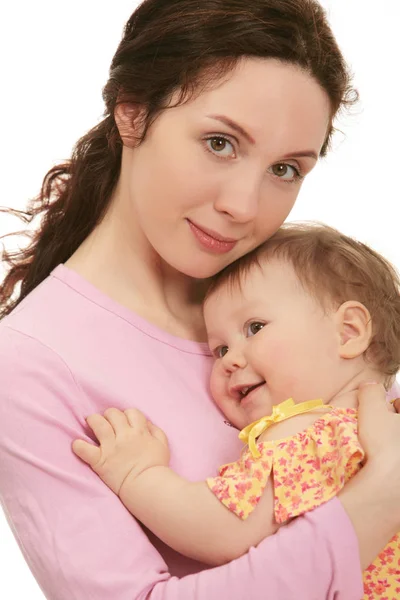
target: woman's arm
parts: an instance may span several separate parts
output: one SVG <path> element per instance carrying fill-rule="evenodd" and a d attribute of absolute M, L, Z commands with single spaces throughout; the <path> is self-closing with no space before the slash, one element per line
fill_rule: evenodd
<path fill-rule="evenodd" d="M 394 525 L 394 515 L 398 515 L 399 507 L 390 496 L 390 484 L 393 473 L 393 468 L 380 468 L 381 462 L 376 469 L 367 464 L 349 483 L 348 483 L 338 495 L 339 500 L 349 516 L 358 539 L 361 566 L 365 570 L 374 560 L 378 554 L 400 529 L 399 525 Z M 373 523 L 373 528 L 369 525 Z"/>
<path fill-rule="evenodd" d="M 338 495 L 341 502 L 350 517 L 358 539 L 362 567 L 366 568 L 376 557 L 379 552 L 400 528 L 400 507 L 399 503 L 400 479 L 400 416 L 387 410 L 386 395 L 383 386 L 379 384 L 366 384 L 360 387 L 358 398 L 359 402 L 358 417 L 359 438 L 366 455 L 366 465 L 344 488 Z M 368 526 L 371 522 L 375 527 Z"/>
<path fill-rule="evenodd" d="M 348 515 L 337 499 L 298 519 L 237 560 L 223 566 L 179 579 L 170 576 L 165 563 L 142 530 L 115 495 L 71 451 L 72 440 L 88 433 L 83 415 L 90 412 L 85 397 L 64 362 L 48 348 L 3 324 L 0 328 L 0 497 L 23 553 L 48 600 L 173 600 L 215 600 L 226 597 L 236 600 L 264 597 L 279 600 L 290 598 L 313 600 L 336 599 L 359 600 L 362 590 L 357 541 L 350 519 L 357 517 L 349 504 Z M 353 495 L 363 498 L 365 505 L 363 531 L 358 533 L 362 542 L 374 537 L 376 528 L 380 527 L 382 516 L 377 513 L 375 522 L 376 505 L 371 506 L 372 484 L 365 480 L 356 485 L 358 475 L 354 478 Z M 387 482 L 394 508 L 387 517 L 393 521 L 386 529 L 387 540 L 397 529 L 400 503 L 400 489 Z M 383 544 L 375 540 L 377 553 Z"/>

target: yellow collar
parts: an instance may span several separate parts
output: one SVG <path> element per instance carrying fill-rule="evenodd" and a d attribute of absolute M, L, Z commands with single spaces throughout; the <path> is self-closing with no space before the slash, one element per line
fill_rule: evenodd
<path fill-rule="evenodd" d="M 260 453 L 256 444 L 256 439 L 273 424 L 283 421 L 293 416 L 304 413 L 323 406 L 330 409 L 329 405 L 325 405 L 321 399 L 307 401 L 299 404 L 295 404 L 292 398 L 272 407 L 272 414 L 264 417 L 250 424 L 239 433 L 239 439 L 248 445 L 253 457 L 259 457 Z"/>

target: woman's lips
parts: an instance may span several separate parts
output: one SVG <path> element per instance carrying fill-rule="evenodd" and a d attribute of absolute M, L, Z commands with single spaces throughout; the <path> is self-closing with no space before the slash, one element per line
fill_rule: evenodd
<path fill-rule="evenodd" d="M 188 219 L 186 219 L 194 236 L 203 248 L 217 254 L 223 254 L 232 250 L 237 243 L 237 240 L 226 238 L 210 230 L 201 228 Z"/>

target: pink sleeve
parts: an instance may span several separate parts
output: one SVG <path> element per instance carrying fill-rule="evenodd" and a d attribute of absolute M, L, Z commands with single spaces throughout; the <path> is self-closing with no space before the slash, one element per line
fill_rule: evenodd
<path fill-rule="evenodd" d="M 112 492 L 71 451 L 71 440 L 81 437 L 85 424 L 82 414 L 89 413 L 86 397 L 62 360 L 51 351 L 34 340 L 2 326 L 0 339 L 0 498 L 23 553 L 35 577 L 49 600 L 215 600 L 223 598 L 234 600 L 268 598 L 275 600 L 294 598 L 298 600 L 359 600 L 362 595 L 361 575 L 356 538 L 348 518 L 339 501 L 335 499 L 282 529 L 243 557 L 227 565 L 178 579 L 170 576 L 165 563 L 136 522 Z"/>

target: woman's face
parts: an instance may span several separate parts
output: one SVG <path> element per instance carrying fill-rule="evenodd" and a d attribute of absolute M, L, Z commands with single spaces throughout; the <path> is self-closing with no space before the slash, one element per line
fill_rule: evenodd
<path fill-rule="evenodd" d="M 207 278 L 260 244 L 279 228 L 293 207 L 304 178 L 316 164 L 330 121 L 330 103 L 327 94 L 311 76 L 293 66 L 270 59 L 246 59 L 219 85 L 202 93 L 184 105 L 164 110 L 152 125 L 141 145 L 134 148 L 125 147 L 120 189 L 146 244 L 166 263 L 180 272 L 195 278 Z"/>

